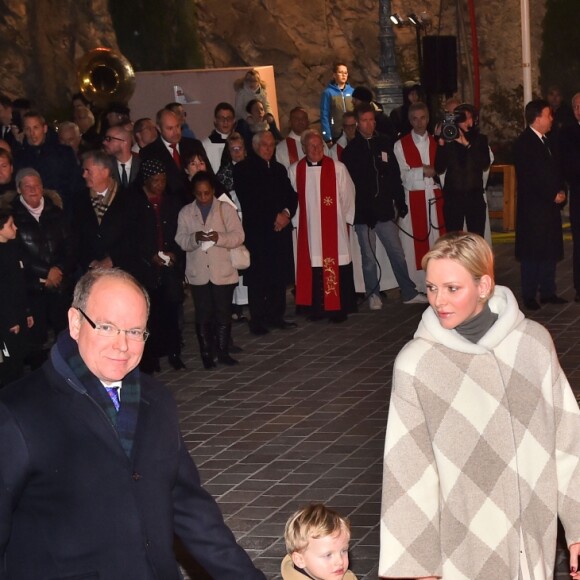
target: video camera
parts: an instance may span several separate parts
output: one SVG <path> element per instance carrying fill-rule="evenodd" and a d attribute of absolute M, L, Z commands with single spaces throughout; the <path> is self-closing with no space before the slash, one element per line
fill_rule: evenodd
<path fill-rule="evenodd" d="M 466 121 L 467 117 L 465 111 L 456 111 L 458 112 L 445 113 L 441 127 L 441 132 L 440 136 L 446 141 L 453 141 L 459 138 L 460 133 L 459 124 Z"/>

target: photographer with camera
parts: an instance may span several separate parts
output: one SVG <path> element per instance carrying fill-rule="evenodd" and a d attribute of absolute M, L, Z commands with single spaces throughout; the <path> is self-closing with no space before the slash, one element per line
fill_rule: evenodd
<path fill-rule="evenodd" d="M 438 175 L 445 173 L 443 189 L 445 227 L 448 232 L 465 230 L 484 236 L 486 213 L 486 202 L 484 196 L 483 173 L 491 164 L 487 137 L 479 132 L 477 111 L 471 104 L 461 104 L 451 113 L 446 115 L 438 135 L 438 146 L 435 161 L 435 169 Z"/>

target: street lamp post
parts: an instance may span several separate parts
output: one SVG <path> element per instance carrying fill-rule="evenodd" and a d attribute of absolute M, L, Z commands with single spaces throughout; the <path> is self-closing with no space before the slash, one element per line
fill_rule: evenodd
<path fill-rule="evenodd" d="M 386 114 L 403 104 L 402 85 L 400 77 L 397 71 L 393 29 L 390 17 L 391 13 L 391 0 L 379 0 L 379 27 L 380 55 L 379 64 L 381 72 L 380 78 L 376 85 L 376 92 L 377 100 L 383 107 Z"/>

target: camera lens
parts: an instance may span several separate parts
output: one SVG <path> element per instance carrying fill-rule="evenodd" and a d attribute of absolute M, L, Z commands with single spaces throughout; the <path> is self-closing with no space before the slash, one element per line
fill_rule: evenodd
<path fill-rule="evenodd" d="M 447 123 L 443 125 L 441 134 L 444 140 L 451 141 L 456 140 L 459 136 L 459 132 L 457 126 L 452 123 L 447 124 Z"/>

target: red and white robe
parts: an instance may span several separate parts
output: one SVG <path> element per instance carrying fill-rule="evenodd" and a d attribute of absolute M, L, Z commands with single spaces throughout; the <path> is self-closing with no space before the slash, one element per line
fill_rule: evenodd
<path fill-rule="evenodd" d="M 409 209 L 409 214 L 398 222 L 402 230 L 400 234 L 410 276 L 419 291 L 425 292 L 425 275 L 421 267 L 421 259 L 430 249 L 437 238 L 445 233 L 443 214 L 443 203 L 442 192 L 434 179 L 423 175 L 423 165 L 434 165 L 435 156 L 437 145 L 433 137 L 427 134 L 420 136 L 412 131 L 395 143 L 394 150 L 400 169 L 402 182 L 405 190 L 406 203 Z"/>
<path fill-rule="evenodd" d="M 300 140 L 300 136 L 291 130 L 287 137 L 278 144 L 276 148 L 276 160 L 283 165 L 284 165 L 287 170 L 294 163 L 302 159 L 305 155 L 302 148 Z"/>
<path fill-rule="evenodd" d="M 355 187 L 345 166 L 324 155 L 321 166 L 309 167 L 305 158 L 289 168 L 289 177 L 292 185 L 298 193 L 299 206 L 293 220 L 297 229 L 298 243 L 296 267 L 296 305 L 310 305 L 312 296 L 312 267 L 323 267 L 323 284 L 325 296 L 325 311 L 340 310 L 340 285 L 339 266 L 351 264 L 350 242 L 347 224 L 353 224 L 355 208 Z"/>

